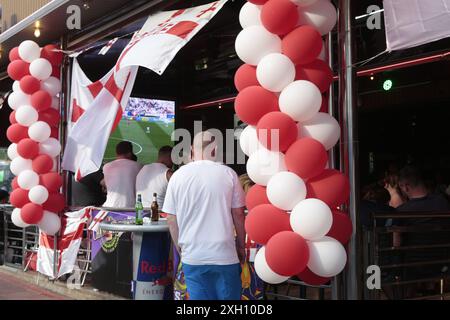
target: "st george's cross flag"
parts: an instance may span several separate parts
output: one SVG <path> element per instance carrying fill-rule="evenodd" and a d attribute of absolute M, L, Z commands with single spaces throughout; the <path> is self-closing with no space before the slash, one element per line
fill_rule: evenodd
<path fill-rule="evenodd" d="M 413 47 L 436 41 L 450 36 L 450 0 L 383 0 L 384 9 L 385 25 L 387 47 L 387 51 L 399 50 Z"/>
<path fill-rule="evenodd" d="M 134 35 L 129 44 L 125 47 L 113 69 L 100 80 L 93 82 L 88 79 L 75 58 L 73 64 L 69 119 L 69 132 L 62 164 L 63 170 L 75 172 L 75 179 L 78 180 L 100 169 L 109 137 L 119 123 L 131 93 L 139 66 L 150 69 L 161 75 L 176 55 L 218 12 L 228 0 L 221 0 L 196 7 L 157 13 L 149 17 L 141 30 Z"/>

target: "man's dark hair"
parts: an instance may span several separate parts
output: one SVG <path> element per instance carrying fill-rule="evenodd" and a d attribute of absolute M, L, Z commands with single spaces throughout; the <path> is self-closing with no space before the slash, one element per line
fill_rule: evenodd
<path fill-rule="evenodd" d="M 166 146 L 168 145 L 161 147 L 159 150 L 158 155 L 159 157 L 168 155 L 172 155 L 171 154 L 173 148 L 170 146 Z"/>
<path fill-rule="evenodd" d="M 119 155 L 125 155 L 131 153 L 132 153 L 133 148 L 131 142 L 127 141 L 120 141 L 116 146 L 116 154 Z"/>
<path fill-rule="evenodd" d="M 390 195 L 388 191 L 377 183 L 372 183 L 372 184 L 365 186 L 362 190 L 362 199 L 376 203 L 385 205 L 389 203 L 390 197 Z"/>
<path fill-rule="evenodd" d="M 414 166 L 407 166 L 400 170 L 399 175 L 399 182 L 402 183 L 406 183 L 412 187 L 414 187 L 425 186 L 425 182 L 424 179 L 423 174 L 419 168 Z"/>

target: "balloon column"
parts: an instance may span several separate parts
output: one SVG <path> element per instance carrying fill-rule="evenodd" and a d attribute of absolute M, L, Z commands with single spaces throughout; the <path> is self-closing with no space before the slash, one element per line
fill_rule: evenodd
<path fill-rule="evenodd" d="M 306 283 L 313 285 L 323 284 L 342 271 L 348 261 L 344 245 L 348 242 L 352 233 L 352 223 L 348 216 L 336 208 L 347 201 L 349 194 L 349 182 L 346 176 L 336 170 L 326 169 L 328 157 L 327 151 L 336 145 L 340 137 L 340 125 L 322 106 L 326 105 L 326 96 L 333 79 L 332 71 L 326 62 L 322 37 L 332 30 L 337 20 L 336 10 L 330 0 L 249 0 L 241 9 L 239 19 L 243 29 L 236 38 L 235 47 L 238 56 L 244 63 L 235 74 L 235 85 L 239 92 L 235 102 L 235 109 L 239 118 L 248 124 L 240 136 L 241 149 L 250 157 L 247 163 L 248 176 L 256 183 L 247 194 L 246 203 L 249 210 L 245 225 L 248 236 L 263 246 L 257 253 L 255 259 L 255 269 L 260 278 L 269 283 L 280 283 L 292 276 L 297 276 Z"/>
<path fill-rule="evenodd" d="M 56 234 L 60 228 L 61 224 L 58 214 L 65 208 L 65 198 L 58 192 L 62 185 L 62 178 L 56 171 L 56 158 L 62 149 L 58 138 L 58 129 L 60 118 L 58 97 L 61 87 L 59 68 L 62 62 L 62 53 L 54 50 L 56 46 L 50 45 L 40 48 L 35 42 L 26 40 L 9 52 L 10 63 L 7 70 L 10 77 L 14 80 L 13 90 L 8 99 L 8 104 L 13 110 L 10 116 L 11 125 L 7 131 L 7 136 L 11 144 L 8 149 L 8 155 L 12 162 L 10 166 L 11 172 L 16 176 L 12 183 L 12 192 L 10 196 L 10 202 L 15 208 L 12 214 L 12 222 L 19 227 L 25 227 L 29 225 L 38 225 L 43 232 L 52 235 Z"/>

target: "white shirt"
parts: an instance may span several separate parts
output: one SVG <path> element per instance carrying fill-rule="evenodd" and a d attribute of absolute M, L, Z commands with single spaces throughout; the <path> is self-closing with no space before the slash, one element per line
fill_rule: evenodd
<path fill-rule="evenodd" d="M 142 202 L 144 207 L 150 207 L 153 200 L 153 193 L 157 193 L 157 201 L 159 208 L 163 207 L 164 200 L 167 188 L 168 183 L 167 176 L 168 167 L 161 163 L 154 163 L 152 164 L 146 165 L 142 168 L 137 176 L 136 181 L 136 194 L 141 194 L 142 198 Z"/>
<path fill-rule="evenodd" d="M 107 190 L 107 200 L 103 205 L 104 207 L 125 208 L 131 208 L 135 206 L 136 198 L 135 189 L 136 177 L 142 167 L 140 164 L 135 161 L 124 159 L 118 159 L 106 164 L 103 169 L 105 183 Z"/>
<path fill-rule="evenodd" d="M 183 166 L 173 174 L 169 182 L 163 208 L 163 212 L 176 215 L 179 231 L 179 245 L 181 249 L 181 259 L 183 263 L 195 265 L 226 265 L 239 263 L 235 243 L 234 225 L 230 209 L 243 207 L 245 203 L 245 196 L 236 173 L 230 168 L 222 164 L 207 160 L 192 162 Z"/>

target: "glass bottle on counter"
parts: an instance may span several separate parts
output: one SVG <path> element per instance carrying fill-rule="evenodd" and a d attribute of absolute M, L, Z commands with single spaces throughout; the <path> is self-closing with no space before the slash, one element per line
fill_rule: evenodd
<path fill-rule="evenodd" d="M 140 194 L 138 194 L 137 197 L 136 206 L 135 204 L 136 213 L 135 224 L 138 225 L 143 225 L 143 209 L 142 198 Z"/>
<path fill-rule="evenodd" d="M 153 193 L 153 201 L 151 205 L 151 220 L 152 222 L 156 222 L 159 221 L 159 209 L 157 201 L 157 194 L 155 193 Z"/>

